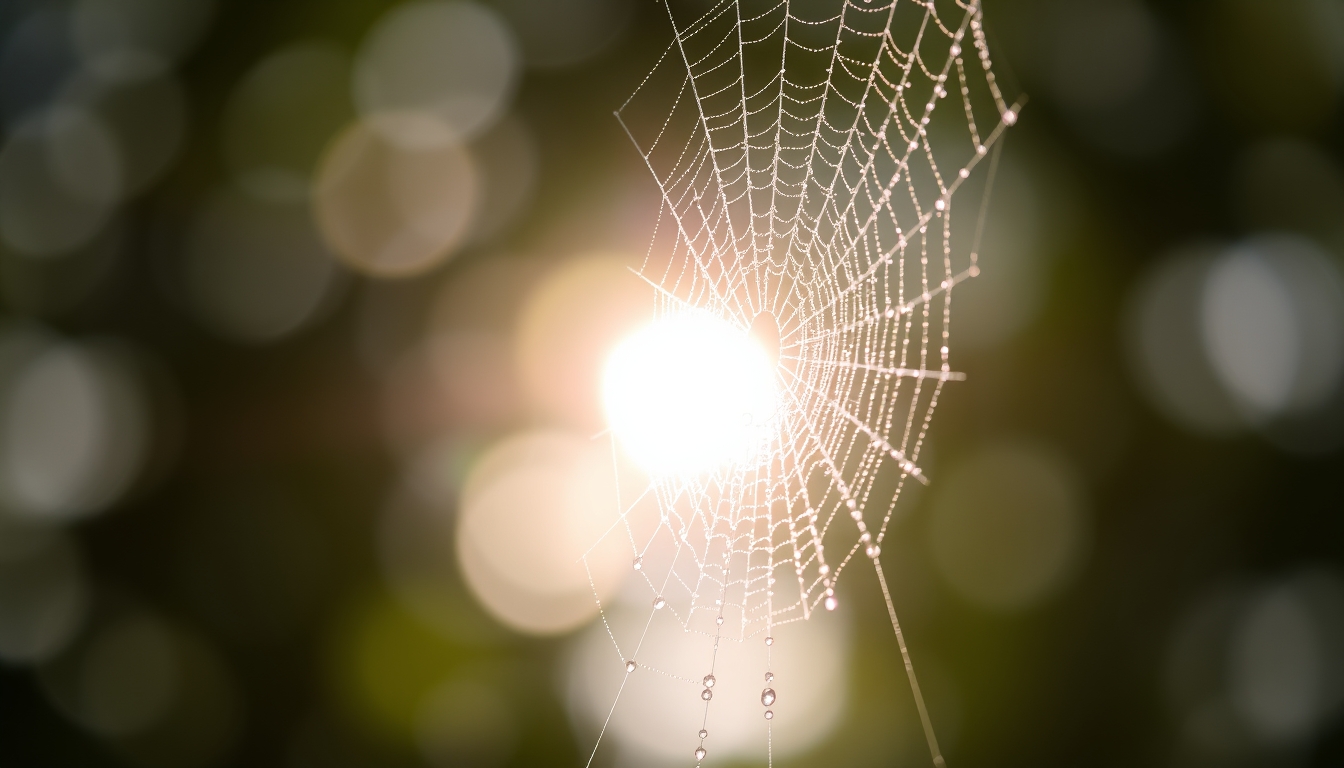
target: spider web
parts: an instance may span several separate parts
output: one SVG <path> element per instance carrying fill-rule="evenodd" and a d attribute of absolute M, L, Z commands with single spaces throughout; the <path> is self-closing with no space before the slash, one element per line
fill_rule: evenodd
<path fill-rule="evenodd" d="M 675 38 L 617 115 L 662 192 L 658 221 L 640 276 L 655 288 L 657 315 L 704 310 L 744 330 L 771 325 L 778 334 L 780 408 L 766 427 L 768 447 L 759 458 L 699 477 L 657 477 L 631 505 L 655 500 L 659 519 L 651 534 L 625 521 L 635 564 L 652 603 L 644 634 L 622 643 L 606 624 L 627 676 L 644 665 L 639 652 L 655 616 L 675 619 L 683 630 L 713 638 L 704 673 L 705 723 L 711 720 L 714 666 L 721 641 L 773 643 L 775 628 L 836 607 L 839 580 L 856 558 L 870 560 L 879 579 L 935 766 L 943 764 L 880 564 L 881 547 L 902 489 L 910 478 L 927 483 L 917 461 L 945 382 L 963 379 L 948 362 L 953 286 L 978 273 L 976 252 L 985 206 L 965 248 L 953 226 L 953 197 L 1017 117 L 994 78 L 979 2 L 958 0 L 820 0 L 754 4 L 747 0 L 721 0 L 685 26 L 665 7 Z M 696 762 L 705 758 L 703 729 Z"/>

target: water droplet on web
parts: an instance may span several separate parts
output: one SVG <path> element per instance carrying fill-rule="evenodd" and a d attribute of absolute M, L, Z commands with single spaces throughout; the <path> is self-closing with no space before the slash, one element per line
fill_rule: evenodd
<path fill-rule="evenodd" d="M 708 732 L 707 734 L 707 730 L 703 729 L 699 731 L 699 738 L 703 739 L 707 738 Z"/>
<path fill-rule="evenodd" d="M 697 761 L 702 761 L 708 753 L 703 747 L 699 747 L 695 750 L 694 754 Z"/>
<path fill-rule="evenodd" d="M 780 387 L 780 394 L 788 394 L 795 386 L 821 393 L 832 372 L 809 367 L 813 361 L 848 369 L 885 365 L 885 360 L 904 360 L 906 350 L 922 359 L 942 354 L 943 380 L 955 377 L 940 346 L 948 344 L 948 314 L 928 312 L 943 305 L 934 292 L 950 291 L 962 277 L 977 273 L 975 253 L 965 260 L 965 246 L 954 242 L 946 227 L 953 209 L 953 188 L 960 188 L 981 163 L 1005 126 L 1021 120 L 1017 107 L 1000 95 L 992 79 L 988 80 L 993 102 L 982 93 L 970 98 L 980 86 L 969 81 L 977 72 L 960 73 L 962 62 L 974 68 L 978 53 L 988 73 L 989 52 L 979 20 L 981 0 L 968 0 L 964 3 L 947 3 L 949 12 L 956 5 L 963 13 L 960 24 L 947 24 L 943 29 L 944 72 L 912 68 L 906 72 L 890 58 L 857 59 L 868 42 L 849 43 L 846 32 L 851 15 L 842 14 L 825 23 L 838 30 L 835 44 L 829 51 L 834 61 L 846 63 L 838 76 L 831 67 L 825 68 L 825 86 L 842 90 L 849 106 L 837 99 L 798 109 L 818 119 L 812 140 L 824 135 L 822 118 L 829 120 L 832 107 L 868 117 L 868 110 L 878 110 L 879 120 L 858 121 L 851 115 L 855 135 L 865 139 L 852 145 L 860 163 L 869 161 L 870 175 L 860 175 L 857 182 L 830 166 L 821 173 L 837 174 L 829 188 L 800 202 L 781 216 L 791 227 L 804 224 L 840 201 L 860 195 L 870 187 L 881 194 L 841 213 L 830 224 L 835 231 L 862 229 L 866 214 L 890 219 L 881 236 L 898 240 L 896 244 L 884 243 L 878 259 L 862 248 L 850 250 L 805 275 L 790 275 L 776 284 L 791 292 L 788 299 L 752 303 L 756 315 L 738 316 L 712 301 L 710 284 L 721 275 L 732 280 L 732 285 L 748 286 L 757 275 L 769 280 L 770 265 L 765 259 L 733 260 L 731 264 L 722 263 L 712 252 L 677 255 L 659 281 L 670 293 L 693 297 L 686 309 L 732 319 L 735 325 L 750 321 L 749 334 L 765 348 L 766 356 L 773 359 L 779 337 L 785 339 L 790 380 Z M 725 489 L 697 495 L 689 504 L 689 517 L 681 513 L 682 497 L 657 498 L 664 528 L 658 531 L 684 543 L 692 541 L 703 548 L 698 557 L 671 563 L 668 575 L 684 587 L 695 584 L 687 596 L 678 591 L 678 609 L 668 613 L 678 619 L 678 631 L 701 636 L 684 640 L 705 643 L 704 611 L 713 611 L 717 629 L 712 638 L 715 643 L 727 635 L 749 635 L 757 628 L 766 628 L 767 668 L 780 659 L 772 659 L 774 639 L 770 634 L 774 624 L 816 617 L 815 607 L 828 612 L 838 611 L 838 574 L 849 562 L 845 550 L 856 551 L 876 561 L 880 553 L 878 520 L 865 515 L 861 501 L 868 501 L 876 465 L 851 462 L 821 473 L 814 463 L 775 443 L 763 448 L 752 444 L 750 464 L 732 469 L 780 473 L 782 494 L 765 493 L 765 498 L 744 498 Z M 668 113 L 651 116 L 650 128 L 669 118 L 667 133 L 648 137 L 657 143 L 659 157 L 666 151 L 675 154 L 682 146 L 699 147 L 706 157 L 713 153 L 757 145 L 758 138 L 777 133 L 782 112 L 744 110 L 726 121 L 746 132 L 727 134 L 729 144 L 720 144 L 681 127 L 680 113 L 687 110 L 699 118 L 701 133 L 715 106 L 697 94 L 686 94 L 667 107 Z M 717 242 L 728 242 L 738 222 L 726 213 L 710 221 L 699 221 L 699 203 L 716 201 L 726 209 L 726 201 L 740 199 L 703 174 L 692 179 L 678 177 L 685 165 L 654 163 L 649 166 L 657 182 L 665 188 L 678 185 L 680 197 L 665 208 L 671 230 L 688 222 L 699 222 L 694 230 Z M 885 438 L 890 419 L 884 405 L 834 431 L 823 425 L 818 436 L 829 447 L 832 442 L 841 449 L 863 451 Z M 791 519 L 790 539 L 775 536 L 776 528 L 770 528 L 771 537 L 760 540 L 751 537 L 739 547 L 734 520 L 760 516 L 774 525 L 774 503 Z M 723 44 L 729 60 L 734 56 L 732 43 L 722 43 L 720 28 L 707 20 L 675 35 L 678 44 L 692 43 L 694 61 Z M 847 377 L 834 396 L 854 403 L 882 398 L 891 376 L 867 374 Z M 781 44 L 787 50 L 794 37 L 792 23 L 778 24 L 791 18 L 788 2 L 751 24 L 761 37 Z M 952 143 L 941 127 L 932 125 L 932 114 L 938 110 L 940 123 L 955 121 L 970 133 L 959 132 L 961 155 L 956 166 L 948 167 L 943 162 L 943 145 Z M 796 158 L 803 165 L 793 166 L 799 174 L 812 174 L 823 156 L 781 137 L 774 149 Z M 706 714 L 711 697 L 719 699 L 715 712 L 734 703 L 731 671 L 727 689 L 719 689 L 712 674 L 703 676 L 702 694 Z M 791 406 L 774 403 L 780 415 L 767 415 L 745 410 L 727 416 L 747 414 L 740 426 L 757 427 L 767 420 L 793 425 Z M 750 174 L 759 170 L 746 167 L 744 176 L 738 177 L 748 196 L 767 190 L 773 194 L 794 183 L 777 179 L 763 186 Z M 947 265 L 941 285 L 938 277 L 911 277 L 921 259 L 936 257 L 940 249 Z M 773 689 L 774 673 L 762 670 L 764 684 L 760 694 L 764 719 L 772 725 L 777 694 Z M 809 323 L 810 313 L 797 311 L 801 303 L 820 301 L 837 327 L 820 332 L 827 323 Z M 892 454 L 899 478 L 925 479 L 901 449 Z M 732 583 L 731 590 L 743 590 L 750 599 L 729 590 L 721 601 L 702 593 L 701 586 L 716 583 L 719 588 Z M 790 83 L 793 66 L 782 61 L 778 71 L 764 65 L 761 71 Z M 924 398 L 913 409 L 923 424 L 932 416 L 933 403 Z M 769 551 L 792 544 L 793 563 L 771 559 Z M 826 499 L 820 511 L 804 502 L 805 514 L 799 514 L 796 503 L 813 495 L 812 486 L 816 486 L 815 500 Z M 878 276 L 849 289 L 850 275 L 867 270 Z M 919 365 L 913 374 L 921 380 L 939 375 L 934 365 Z M 726 604 L 733 604 L 739 624 L 726 632 Z M 881 19 L 876 16 L 872 34 L 894 34 L 895 28 L 889 19 L 883 31 Z M 916 217 L 900 200 L 913 195 L 916 205 L 926 208 Z M 816 430 L 812 425 L 799 422 L 797 434 L 807 440 Z M 756 555 L 764 552 L 770 566 L 762 573 L 756 570 Z M 654 150 L 635 132 L 641 156 L 646 158 Z M 959 99 L 950 99 L 954 87 L 965 97 L 966 115 L 960 115 Z M 862 85 L 880 76 L 891 90 Z M 664 597 L 651 598 L 656 610 L 670 606 Z M 929 7 L 934 14 L 935 0 L 915 0 L 915 5 Z M 739 558 L 745 559 L 750 576 L 737 572 Z M 804 646 L 789 645 L 780 651 L 808 653 Z M 773 83 L 745 84 L 748 94 Z M 703 747 L 693 751 L 698 762 L 706 757 Z M 655 303 L 658 312 L 669 309 L 659 298 Z M 797 592 L 791 583 L 796 574 L 787 572 L 791 566 L 797 572 Z M 923 313 L 923 335 L 914 329 Z M 745 56 L 746 49 L 740 41 L 735 55 Z M 842 523 L 846 512 L 852 514 L 854 524 Z M 717 725 L 718 740 L 730 737 Z M 943 764 L 933 743 L 934 763 Z M 807 79 L 819 75 L 807 66 Z M 819 511 L 827 514 L 827 526 L 820 519 Z M 723 69 L 731 80 L 733 65 Z M 699 729 L 702 746 L 708 733 Z M 715 669 L 730 661 L 722 656 Z M 658 713 L 649 712 L 643 718 L 658 718 Z M 966 272 L 953 273 L 953 263 Z M 737 77 L 746 79 L 745 70 L 738 70 Z M 970 40 L 962 40 L 966 31 L 973 33 Z M 730 757 L 727 752 L 717 753 L 722 760 Z M 658 560 L 660 574 L 665 570 L 663 561 Z M 633 569 L 642 570 L 637 557 Z M 956 69 L 946 66 L 955 59 Z M 757 587 L 763 574 L 765 585 Z M 902 185 L 910 195 L 899 192 Z M 650 666 L 651 672 L 664 666 Z M 992 115 L 1000 116 L 997 126 Z M 673 111 L 679 119 L 670 120 Z"/>
<path fill-rule="evenodd" d="M 633 672 L 637 667 L 637 663 L 633 660 L 627 660 L 625 665 L 627 672 Z"/>
<path fill-rule="evenodd" d="M 633 562 L 633 566 L 634 570 L 638 571 L 642 570 L 642 557 L 636 557 Z"/>

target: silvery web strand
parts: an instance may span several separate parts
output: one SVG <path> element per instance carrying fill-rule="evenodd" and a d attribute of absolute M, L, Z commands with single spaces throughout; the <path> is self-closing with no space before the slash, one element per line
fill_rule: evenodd
<path fill-rule="evenodd" d="M 977 273 L 978 227 L 953 229 L 953 197 L 1017 118 L 994 77 L 979 3 L 956 0 L 761 4 L 723 0 L 687 24 L 666 8 L 674 40 L 617 114 L 662 195 L 658 221 L 640 276 L 653 287 L 660 315 L 697 307 L 744 329 L 769 325 L 778 336 L 780 404 L 757 458 L 699 476 L 656 477 L 639 500 L 656 499 L 660 521 L 651 535 L 626 525 L 638 572 L 650 594 L 650 620 L 676 620 L 684 630 L 713 638 L 702 677 L 680 675 L 705 702 L 705 723 L 694 759 L 707 757 L 704 734 L 713 721 L 714 664 L 721 642 L 774 642 L 774 628 L 837 606 L 837 584 L 857 554 L 874 563 L 906 664 L 935 764 L 942 764 L 881 569 L 881 546 L 901 490 L 910 478 L 927 483 L 917 461 L 944 383 L 962 378 L 948 362 L 953 286 Z M 615 657 L 630 675 L 640 668 L 640 639 L 612 635 Z M 761 697 L 767 744 L 776 696 L 768 653 Z"/>

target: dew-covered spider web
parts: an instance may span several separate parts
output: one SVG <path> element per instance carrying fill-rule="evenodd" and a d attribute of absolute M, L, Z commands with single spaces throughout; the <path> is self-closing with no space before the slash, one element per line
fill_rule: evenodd
<path fill-rule="evenodd" d="M 978 273 L 976 252 L 990 183 L 984 179 L 967 225 L 952 226 L 957 192 L 982 165 L 990 178 L 1000 135 L 1018 116 L 994 77 L 979 1 L 721 0 L 695 19 L 665 8 L 675 38 L 617 116 L 658 185 L 662 208 L 640 276 L 654 288 L 656 315 L 703 311 L 765 339 L 777 362 L 778 403 L 752 458 L 696 475 L 655 476 L 642 494 L 622 490 L 626 505 L 656 504 L 656 524 L 610 533 L 629 538 L 637 581 L 647 590 L 646 620 L 622 633 L 604 605 L 603 618 L 626 678 L 650 673 L 676 679 L 704 711 L 699 730 L 687 733 L 686 761 L 712 761 L 715 719 L 724 717 L 724 675 L 748 675 L 763 757 L 771 761 L 772 727 L 790 705 L 788 681 L 774 679 L 777 629 L 837 608 L 843 575 L 866 560 L 879 580 L 934 764 L 943 764 L 882 569 L 881 548 L 903 486 L 926 481 L 918 458 L 945 383 L 963 378 L 949 364 L 953 287 Z M 658 622 L 675 622 L 679 632 L 704 644 L 695 668 L 669 669 L 648 654 L 647 640 Z M 729 643 L 763 645 L 760 669 L 723 669 L 722 650 Z"/>

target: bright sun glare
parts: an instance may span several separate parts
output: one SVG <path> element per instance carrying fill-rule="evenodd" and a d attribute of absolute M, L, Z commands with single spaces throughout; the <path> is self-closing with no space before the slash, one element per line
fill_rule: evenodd
<path fill-rule="evenodd" d="M 659 476 L 691 476 L 759 459 L 770 438 L 770 423 L 778 403 L 774 367 L 766 350 L 748 333 L 701 309 L 668 315 L 631 334 L 618 345 L 607 362 L 603 380 L 603 397 L 608 423 L 623 447 L 646 471 Z"/>

